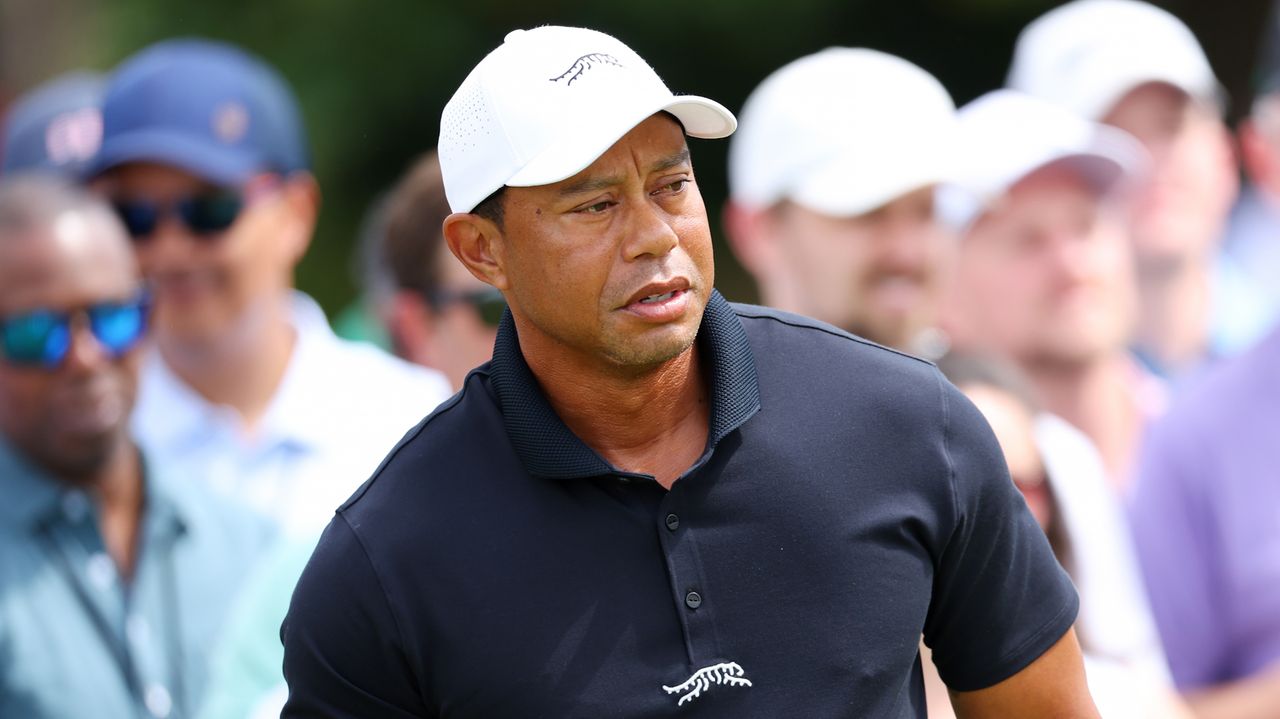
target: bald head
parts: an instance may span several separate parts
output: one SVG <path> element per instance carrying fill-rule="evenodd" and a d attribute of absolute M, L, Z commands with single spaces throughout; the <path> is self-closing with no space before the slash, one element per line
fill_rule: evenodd
<path fill-rule="evenodd" d="M 56 477 L 76 483 L 89 482 L 130 442 L 126 432 L 136 390 L 138 365 L 137 346 L 105 344 L 92 317 L 124 317 L 117 308 L 136 301 L 142 286 L 130 243 L 113 212 L 105 204 L 73 186 L 54 178 L 28 176 L 0 182 L 0 340 L 0 433 L 10 445 Z M 50 327 L 69 327 L 64 344 L 49 339 Z M 33 363 L 28 356 L 35 342 L 40 361 Z"/>

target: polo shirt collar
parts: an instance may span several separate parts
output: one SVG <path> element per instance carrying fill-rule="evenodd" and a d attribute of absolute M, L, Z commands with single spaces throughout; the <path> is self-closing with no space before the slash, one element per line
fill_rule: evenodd
<path fill-rule="evenodd" d="M 322 309 L 307 294 L 294 290 L 287 296 L 290 320 L 296 333 L 296 341 L 284 376 L 264 415 L 255 435 L 258 441 L 295 444 L 308 447 L 322 447 L 334 439 L 330 430 L 331 420 L 324 412 L 317 412 L 316 392 L 322 390 L 330 380 L 325 373 L 338 340 L 329 326 Z M 211 426 L 241 427 L 239 416 L 231 408 L 211 403 L 180 379 L 167 365 L 156 348 L 152 348 L 146 357 L 144 371 L 147 381 L 150 401 L 159 406 L 145 416 L 158 418 L 146 426 L 137 428 L 139 435 L 153 438 L 157 446 L 173 451 L 184 446 L 196 445 L 206 441 Z"/>
<path fill-rule="evenodd" d="M 5 499 L 0 504 L 0 524 L 33 528 L 60 520 L 76 507 L 88 512 L 89 503 L 82 490 L 65 485 L 26 458 L 4 438 L 0 438 L 0 495 Z M 185 496 L 177 482 L 169 482 L 156 474 L 144 454 L 142 462 L 145 501 L 145 524 L 163 533 L 185 531 L 190 517 L 196 510 L 195 499 Z"/>
<path fill-rule="evenodd" d="M 563 422 L 552 408 L 522 355 L 513 318 L 508 310 L 499 326 L 490 372 L 508 436 L 527 471 L 534 476 L 566 479 L 615 474 L 620 471 L 580 440 Z M 746 334 L 734 310 L 718 291 L 712 290 L 696 340 L 708 367 L 706 375 L 712 403 L 707 449 L 708 453 L 727 435 L 742 424 L 760 408 L 758 382 L 754 360 Z"/>

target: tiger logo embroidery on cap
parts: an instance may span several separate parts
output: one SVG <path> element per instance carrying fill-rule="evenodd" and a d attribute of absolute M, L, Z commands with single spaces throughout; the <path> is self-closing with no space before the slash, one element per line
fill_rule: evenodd
<path fill-rule="evenodd" d="M 690 702 L 700 696 L 713 685 L 749 687 L 753 686 L 751 681 L 745 677 L 745 671 L 737 662 L 727 662 L 706 667 L 697 671 L 683 683 L 675 686 L 662 685 L 662 689 L 669 694 L 683 694 L 678 701 L 677 706 Z"/>
<path fill-rule="evenodd" d="M 577 58 L 568 69 L 556 77 L 548 78 L 552 82 L 558 82 L 567 78 L 566 86 L 570 86 L 588 70 L 597 65 L 610 65 L 618 67 L 624 67 L 615 56 L 604 53 L 592 53 Z"/>

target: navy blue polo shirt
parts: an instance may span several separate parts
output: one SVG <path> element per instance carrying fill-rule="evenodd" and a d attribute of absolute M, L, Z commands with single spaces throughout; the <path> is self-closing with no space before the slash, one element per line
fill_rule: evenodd
<path fill-rule="evenodd" d="M 411 432 L 331 522 L 300 581 L 282 632 L 290 699 L 283 716 L 552 718 L 589 717 L 925 717 L 918 643 L 922 633 L 944 680 L 955 690 L 983 689 L 1018 672 L 1056 642 L 1075 622 L 1077 595 L 1010 480 L 997 441 L 976 409 L 929 364 L 802 317 L 728 302 L 714 293 L 697 337 L 712 401 L 707 451 L 667 492 L 650 477 L 613 467 L 574 435 L 553 411 L 523 358 L 510 316 L 500 328 L 492 361 L 470 374 L 462 391 Z"/>

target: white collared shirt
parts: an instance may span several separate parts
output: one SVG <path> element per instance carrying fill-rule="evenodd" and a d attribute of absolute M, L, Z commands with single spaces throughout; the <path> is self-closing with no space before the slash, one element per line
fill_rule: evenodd
<path fill-rule="evenodd" d="M 178 378 L 153 348 L 144 361 L 133 423 L 135 435 L 152 456 L 176 477 L 198 478 L 209 483 L 214 489 L 275 520 L 286 534 L 299 538 L 319 533 L 342 503 L 373 473 L 395 442 L 453 392 L 442 373 L 408 364 L 369 345 L 342 340 L 333 334 L 320 307 L 308 296 L 295 291 L 290 299 L 290 311 L 297 338 L 286 372 L 254 434 L 247 434 L 239 414 L 230 407 L 212 404 Z"/>

